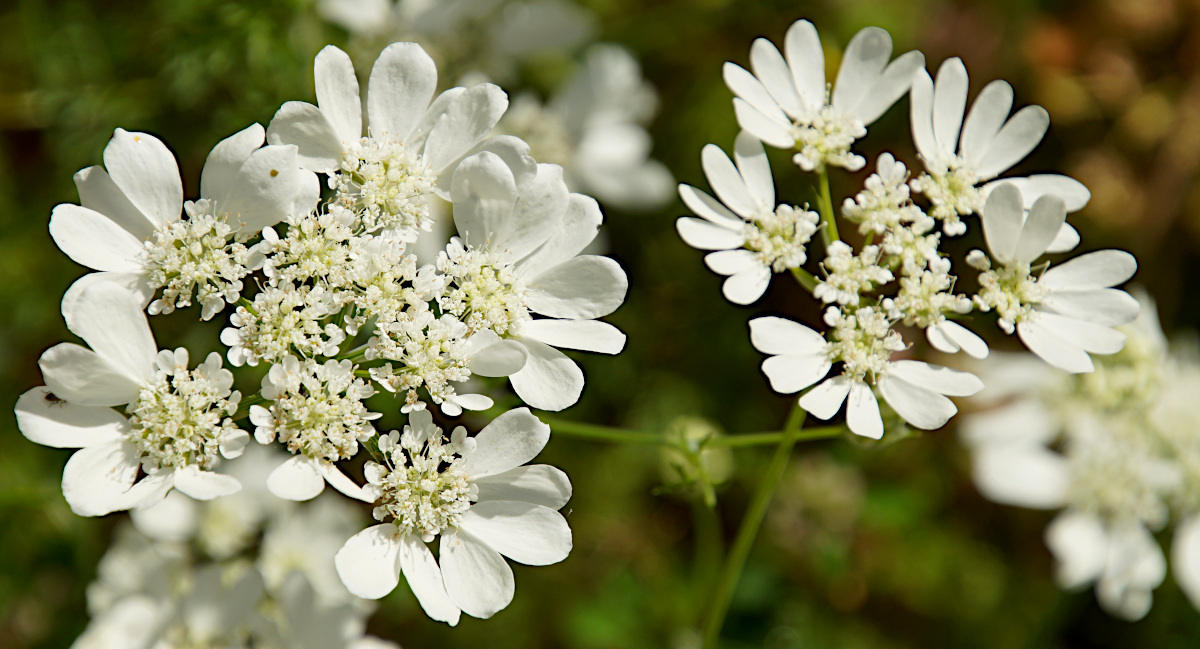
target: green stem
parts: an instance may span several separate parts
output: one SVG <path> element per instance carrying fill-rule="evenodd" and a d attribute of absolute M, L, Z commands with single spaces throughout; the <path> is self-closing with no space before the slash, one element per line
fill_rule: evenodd
<path fill-rule="evenodd" d="M 241 297 L 237 302 L 237 304 L 247 309 L 252 315 L 258 316 L 258 311 L 254 308 L 254 304 L 245 297 Z"/>
<path fill-rule="evenodd" d="M 750 504 L 740 525 L 732 548 L 722 569 L 704 627 L 703 649 L 716 649 L 720 634 L 734 592 L 771 500 L 781 481 L 807 413 L 799 407 L 798 402 L 790 413 L 778 446 L 752 497 Z"/>
<path fill-rule="evenodd" d="M 619 428 L 582 423 L 568 420 L 548 418 L 541 418 L 551 429 L 553 434 L 556 434 L 595 440 L 644 444 L 662 444 L 667 442 L 662 435 Z"/>
<path fill-rule="evenodd" d="M 706 443 L 715 446 L 743 447 L 770 444 L 776 444 L 784 440 L 785 432 L 767 432 L 765 433 L 751 433 L 731 435 L 710 439 Z M 835 426 L 813 427 L 798 432 L 793 435 L 794 442 L 807 441 L 812 441 L 837 437 L 846 432 L 847 428 L 843 425 Z"/>
<path fill-rule="evenodd" d="M 264 403 L 268 400 L 259 393 L 251 395 L 243 396 L 239 403 L 239 408 L 231 418 L 235 421 L 239 420 L 248 416 L 249 412 L 251 406 Z"/>
<path fill-rule="evenodd" d="M 833 208 L 827 167 L 823 167 L 819 173 L 820 191 L 818 202 L 818 209 L 825 226 L 822 232 L 823 239 L 826 247 L 834 241 L 840 240 Z"/>
<path fill-rule="evenodd" d="M 364 344 L 357 347 L 340 353 L 336 358 L 339 360 L 350 360 L 353 362 L 359 362 L 354 359 L 366 360 L 362 357 L 364 352 L 368 348 L 369 344 Z"/>
<path fill-rule="evenodd" d="M 802 268 L 791 268 L 791 272 L 795 278 L 801 285 L 805 289 L 809 292 L 812 293 L 819 282 L 813 275 Z"/>

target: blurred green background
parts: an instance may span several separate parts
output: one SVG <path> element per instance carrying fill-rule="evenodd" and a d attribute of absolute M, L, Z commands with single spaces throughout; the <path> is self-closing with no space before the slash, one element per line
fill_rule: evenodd
<path fill-rule="evenodd" d="M 1200 234 L 1200 3 L 1177 0 L 850 1 L 586 0 L 598 21 L 598 38 L 630 47 L 661 96 L 653 153 L 684 182 L 704 187 L 698 152 L 709 141 L 729 148 L 737 129 L 720 65 L 727 59 L 746 65 L 752 39 L 763 35 L 779 43 L 791 22 L 804 16 L 817 25 L 834 71 L 837 51 L 864 25 L 889 29 L 899 51 L 921 48 L 931 71 L 948 56 L 962 56 L 971 74 L 972 95 L 994 77 L 1011 81 L 1019 104 L 1039 103 L 1051 112 L 1052 129 L 1041 147 L 1014 172 L 1059 170 L 1088 184 L 1093 202 L 1073 219 L 1087 250 L 1118 245 L 1139 255 L 1139 281 L 1157 298 L 1167 332 L 1200 326 L 1200 293 L 1194 285 Z M 801 446 L 772 507 L 733 602 L 725 631 L 730 646 L 785 648 L 1014 647 L 1200 647 L 1200 617 L 1168 577 L 1147 619 L 1131 625 L 1100 612 L 1090 592 L 1062 594 L 1052 582 L 1053 563 L 1040 538 L 1050 515 L 986 503 L 971 486 L 966 454 L 949 428 L 878 449 L 840 440 Z M 0 4 L 0 403 L 13 404 L 20 393 L 41 382 L 36 362 L 43 349 L 69 337 L 57 308 L 63 291 L 83 270 L 57 251 L 46 228 L 54 204 L 78 201 L 71 174 L 96 163 L 115 126 L 155 133 L 177 152 L 188 197 L 195 197 L 203 158 L 217 141 L 256 120 L 265 125 L 282 101 L 312 98 L 311 58 L 326 43 L 346 45 L 347 33 L 322 21 L 309 0 L 260 0 L 238 4 L 203 0 L 3 0 Z M 427 619 L 403 586 L 384 600 L 369 629 L 408 647 L 519 647 L 648 648 L 691 647 L 719 557 L 719 539 L 730 539 L 770 450 L 738 450 L 731 479 L 717 487 L 718 509 L 707 511 L 695 489 L 670 485 L 659 449 L 556 437 L 540 459 L 568 471 L 576 490 L 568 509 L 576 547 L 565 563 L 547 568 L 515 567 L 518 587 L 514 604 L 489 621 L 467 618 L 454 630 Z M 781 280 L 752 308 L 733 307 L 721 297 L 719 279 L 676 237 L 672 223 L 685 209 L 677 202 L 654 214 L 606 211 L 612 253 L 630 273 L 630 298 L 610 320 L 629 334 L 628 349 L 618 357 L 581 357 L 589 382 L 582 401 L 564 416 L 659 433 L 681 414 L 698 415 L 733 433 L 780 427 L 790 399 L 772 393 L 757 368 L 762 357 L 749 346 L 746 320 L 773 312 L 813 321 L 817 308 L 795 287 Z M 120 516 L 86 520 L 69 513 L 58 487 L 67 452 L 28 443 L 7 414 L 0 421 L 0 649 L 67 647 L 87 623 L 84 592 Z M 914 166 L 905 99 L 856 148 L 870 159 L 885 148 Z M 158 339 L 205 352 L 217 348 L 217 325 L 195 327 L 189 315 L 154 319 Z M 566 74 L 568 60 L 545 57 L 525 62 L 515 85 L 545 92 Z M 791 203 L 812 200 L 809 179 L 775 155 L 780 196 Z M 835 203 L 854 192 L 867 171 L 834 176 Z M 355 55 L 362 74 L 371 61 Z"/>

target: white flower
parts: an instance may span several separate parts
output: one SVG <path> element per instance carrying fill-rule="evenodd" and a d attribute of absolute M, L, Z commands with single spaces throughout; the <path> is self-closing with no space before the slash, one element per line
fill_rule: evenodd
<path fill-rule="evenodd" d="M 254 259 L 241 243 L 289 214 L 311 210 L 319 194 L 315 176 L 298 168 L 295 146 L 263 146 L 263 127 L 255 124 L 219 143 L 208 156 L 201 178 L 201 200 L 184 204 L 181 178 L 175 158 L 162 142 L 150 135 L 117 129 L 104 152 L 105 168 L 94 166 L 80 171 L 75 177 L 82 205 L 61 204 L 54 209 L 49 229 L 57 245 L 76 262 L 101 272 L 94 276 L 85 276 L 71 291 L 77 292 L 93 281 L 110 281 L 129 287 L 148 303 L 156 290 L 163 288 L 162 298 L 151 305 L 151 314 L 189 305 L 194 288 L 198 290 L 207 320 L 228 302 L 234 302 L 242 288 L 241 279 L 253 269 Z M 180 220 L 185 207 L 190 218 Z"/>
<path fill-rule="evenodd" d="M 1129 620 L 1138 620 L 1145 616 L 1152 604 L 1152 592 L 1165 578 L 1167 565 L 1162 550 L 1149 531 L 1139 522 L 1131 522 L 1119 525 L 1107 525 L 1095 515 L 1068 510 L 1056 517 L 1046 529 L 1046 543 L 1059 561 L 1058 580 L 1062 588 L 1076 588 L 1095 581 L 1097 598 L 1105 609 Z"/>
<path fill-rule="evenodd" d="M 531 155 L 540 161 L 563 165 L 565 181 L 572 190 L 594 196 L 604 204 L 627 210 L 646 210 L 663 206 L 670 199 L 673 177 L 662 163 L 649 158 L 652 141 L 643 125 L 653 115 L 657 103 L 654 88 L 643 79 L 637 60 L 624 48 L 611 44 L 596 44 L 588 50 L 583 68 L 563 84 L 544 106 L 531 94 L 517 96 L 498 128 L 529 142 Z"/>
<path fill-rule="evenodd" d="M 157 503 L 172 486 L 197 499 L 209 499 L 238 491 L 240 484 L 235 478 L 211 472 L 221 457 L 232 458 L 240 454 L 249 436 L 231 423 L 241 395 L 231 391 L 233 374 L 221 368 L 221 357 L 214 353 L 194 370 L 188 370 L 186 349 L 158 352 L 138 298 L 123 287 L 98 282 L 64 302 L 63 311 L 68 327 L 91 346 L 91 350 L 72 343 L 62 343 L 45 352 L 39 360 L 47 386 L 35 388 L 21 396 L 16 408 L 19 428 L 31 441 L 56 447 L 81 449 L 69 459 L 63 475 L 63 494 L 74 512 L 88 517 Z M 128 419 L 112 408 L 127 404 Z M 146 474 L 135 486 L 140 471 Z"/>
<path fill-rule="evenodd" d="M 503 557 L 529 565 L 548 565 L 564 560 L 571 548 L 571 533 L 563 516 L 557 512 L 571 496 L 570 482 L 561 471 L 546 465 L 522 466 L 539 453 L 549 439 L 550 429 L 523 408 L 502 414 L 473 438 L 468 438 L 463 427 L 455 430 L 448 444 L 426 411 L 412 413 L 402 435 L 394 431 L 379 440 L 386 464 L 368 463 L 366 471 L 372 492 L 377 495 L 376 519 L 387 522 L 368 528 L 348 540 L 335 558 L 337 570 L 351 593 L 376 600 L 396 588 L 401 572 L 429 617 L 455 625 L 461 612 L 486 619 L 509 604 L 514 592 L 513 573 Z M 440 535 L 439 560 L 435 560 L 425 543 Z"/>
<path fill-rule="evenodd" d="M 892 353 L 904 349 L 903 342 L 885 317 L 872 307 L 861 307 L 849 316 L 831 307 L 827 312 L 826 321 L 833 329 L 831 341 L 804 325 L 777 316 L 750 320 L 751 340 L 756 349 L 770 355 L 761 365 L 774 390 L 783 394 L 795 393 L 815 384 L 828 374 L 834 362 L 841 361 L 844 366 L 841 374 L 823 382 L 800 398 L 799 405 L 818 418 L 828 420 L 838 412 L 847 400 L 847 424 L 852 433 L 876 439 L 882 437 L 884 428 L 873 386 L 899 416 L 916 428 L 933 429 L 943 426 L 958 410 L 946 396 L 970 396 L 984 387 L 975 375 L 911 360 L 890 360 Z"/>
<path fill-rule="evenodd" d="M 686 205 L 701 218 L 681 217 L 676 222 L 677 231 L 688 244 L 698 249 L 715 251 L 705 257 L 705 263 L 715 272 L 728 277 L 721 288 L 725 297 L 736 304 L 749 304 L 763 295 L 770 281 L 772 273 L 801 267 L 807 259 L 806 245 L 816 231 L 819 217 L 815 212 L 785 205 L 776 206 L 774 185 L 768 161 L 761 143 L 750 132 L 742 131 L 735 140 L 734 165 L 719 147 L 709 144 L 702 151 L 702 167 L 720 202 L 705 192 L 681 183 L 678 190 Z"/>
<path fill-rule="evenodd" d="M 997 184 L 1005 182 L 1017 185 L 1025 196 L 1027 210 L 1042 195 L 1054 194 L 1063 199 L 1068 213 L 1082 209 L 1091 197 L 1087 188 L 1070 177 L 1053 174 L 1039 174 L 1024 178 L 1007 178 L 978 186 L 995 178 L 1025 158 L 1040 142 L 1049 125 L 1049 116 L 1040 106 L 1027 106 L 1008 118 L 1013 101 L 1012 87 L 1002 80 L 994 80 L 982 90 L 964 120 L 968 83 L 967 71 L 959 58 L 951 58 L 940 65 L 936 85 L 922 67 L 914 76 L 911 94 L 911 119 L 914 141 L 928 173 L 912 181 L 913 189 L 924 194 L 933 203 L 932 216 L 943 221 L 946 234 L 961 235 L 967 227 L 957 217 L 980 212 L 988 195 Z M 1069 250 L 1079 242 L 1078 233 L 1064 223 L 1049 248 L 1053 253 Z"/>
<path fill-rule="evenodd" d="M 1129 279 L 1136 270 L 1136 260 L 1128 253 L 1116 250 L 1092 252 L 1045 271 L 1035 278 L 1030 265 L 1045 252 L 1060 230 L 1066 216 L 1063 200 L 1053 195 L 1044 195 L 1035 202 L 1026 216 L 1021 191 L 1014 185 L 1005 183 L 991 192 L 984 207 L 983 222 L 985 236 L 992 257 L 1002 265 L 994 271 L 980 255 L 967 259 L 983 271 L 980 276 L 981 289 L 974 302 L 984 311 L 996 310 L 1002 330 L 1011 334 L 1014 329 L 1029 349 L 1055 367 L 1074 373 L 1093 371 L 1093 363 L 1088 354 L 1113 354 L 1123 347 L 1126 335 L 1112 328 L 1131 322 L 1138 313 L 1138 302 L 1123 291 L 1110 288 Z"/>
<path fill-rule="evenodd" d="M 830 97 L 826 87 L 824 54 L 816 30 L 810 22 L 802 20 L 794 23 L 785 36 L 786 61 L 773 44 L 764 39 L 756 39 L 751 50 L 751 64 L 754 74 L 732 63 L 725 63 L 724 76 L 726 83 L 735 94 L 734 105 L 739 125 L 766 143 L 776 147 L 797 149 L 793 161 L 806 171 L 821 170 L 830 165 L 857 171 L 866 161 L 849 150 L 853 142 L 866 134 L 866 128 L 910 89 L 914 73 L 923 66 L 924 58 L 920 52 L 907 52 L 889 63 L 893 44 L 887 32 L 875 27 L 864 28 L 853 37 L 847 47 Z"/>
<path fill-rule="evenodd" d="M 527 147 L 512 138 L 496 138 L 483 142 L 507 108 L 507 95 L 497 86 L 485 83 L 466 88 L 453 88 L 434 98 L 438 72 L 432 59 L 415 43 L 394 43 L 383 50 L 372 69 L 364 116 L 357 78 L 349 56 L 335 46 L 327 46 L 317 55 L 314 66 L 317 105 L 296 101 L 284 103 L 269 124 L 267 137 L 271 143 L 297 145 L 300 165 L 315 172 L 329 174 L 335 202 L 355 212 L 366 231 L 385 229 L 405 241 L 415 241 L 418 232 L 432 227 L 427 202 L 436 194 L 447 197 L 453 172 L 463 158 L 480 150 L 500 150 L 505 155 L 523 155 Z"/>
<path fill-rule="evenodd" d="M 256 425 L 255 438 L 262 445 L 278 440 L 295 456 L 274 470 L 267 479 L 267 487 L 274 495 L 291 500 L 308 500 L 320 494 L 326 482 L 348 496 L 362 500 L 369 500 L 361 489 L 336 466 L 335 462 L 352 458 L 358 452 L 359 443 L 375 435 L 375 430 L 369 422 L 382 416 L 367 410 L 362 401 L 375 393 L 373 387 L 354 375 L 351 361 L 326 360 L 323 364 L 311 359 L 301 361 L 290 355 L 273 366 L 262 381 L 262 396 L 272 402 L 269 408 L 256 405 L 250 407 L 250 421 Z"/>
<path fill-rule="evenodd" d="M 495 153 L 483 152 L 464 161 L 456 174 L 453 191 L 455 223 L 459 233 L 459 243 L 451 242 L 437 263 L 453 280 L 442 307 L 521 345 L 529 354 L 522 368 L 509 376 L 516 394 L 532 407 L 557 411 L 576 403 L 585 383 L 580 368 L 556 347 L 611 354 L 621 351 L 626 337 L 612 325 L 594 320 L 611 313 L 623 303 L 628 283 L 623 269 L 611 258 L 580 254 L 596 235 L 603 217 L 594 199 L 578 194 L 569 194 L 557 165 L 511 165 Z M 530 313 L 546 316 L 532 320 Z"/>

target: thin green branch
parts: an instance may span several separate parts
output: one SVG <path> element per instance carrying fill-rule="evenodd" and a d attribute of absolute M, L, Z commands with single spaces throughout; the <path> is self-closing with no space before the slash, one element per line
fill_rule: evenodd
<path fill-rule="evenodd" d="M 823 166 L 819 173 L 820 194 L 818 198 L 818 207 L 824 227 L 822 234 L 824 242 L 826 246 L 840 239 L 838 232 L 832 201 L 827 167 Z"/>
<path fill-rule="evenodd" d="M 763 433 L 753 433 L 737 434 L 719 437 L 708 440 L 707 443 L 716 446 L 742 447 L 779 443 L 783 440 L 785 432 L 765 432 Z M 799 431 L 794 436 L 795 442 L 821 440 L 840 436 L 848 430 L 843 424 L 835 426 L 813 427 Z"/>
<path fill-rule="evenodd" d="M 813 275 L 802 268 L 797 267 L 790 270 L 795 279 L 810 293 L 812 293 L 817 285 L 818 281 Z"/>
<path fill-rule="evenodd" d="M 732 548 L 723 566 L 704 627 L 703 649 L 716 649 L 720 634 L 734 592 L 771 500 L 781 481 L 794 447 L 798 439 L 798 434 L 807 414 L 797 403 L 790 413 L 778 446 L 752 497 L 750 504 L 740 525 Z"/>

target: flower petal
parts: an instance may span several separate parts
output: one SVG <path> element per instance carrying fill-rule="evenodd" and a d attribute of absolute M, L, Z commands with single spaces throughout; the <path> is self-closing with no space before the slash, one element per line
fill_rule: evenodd
<path fill-rule="evenodd" d="M 447 594 L 440 568 L 427 546 L 414 533 L 400 537 L 398 560 L 400 568 L 410 588 L 425 612 L 433 619 L 455 626 L 460 618 L 460 611 Z"/>
<path fill-rule="evenodd" d="M 453 214 L 455 225 L 464 242 L 471 246 L 482 247 L 488 244 L 493 233 L 504 227 L 505 221 L 511 217 L 518 198 L 517 187 L 511 170 L 499 155 L 489 152 L 482 152 L 463 160 L 456 170 L 451 192 L 454 205 Z"/>
<path fill-rule="evenodd" d="M 358 82 L 352 61 L 344 51 L 332 45 L 327 45 L 315 56 L 314 67 L 315 92 L 318 107 L 342 143 L 356 143 L 363 134 L 362 123 L 362 107 Z"/>
<path fill-rule="evenodd" d="M 429 105 L 437 86 L 437 71 L 435 63 L 417 43 L 394 43 L 383 50 L 373 67 L 370 79 L 368 98 L 368 112 L 373 133 L 391 133 L 401 137 L 407 136 Z"/>
<path fill-rule="evenodd" d="M 528 353 L 525 348 L 520 342 L 512 340 L 500 340 L 481 349 L 470 356 L 469 366 L 472 373 L 482 376 L 491 377 L 507 377 L 520 371 L 527 361 Z"/>
<path fill-rule="evenodd" d="M 1193 514 L 1182 521 L 1176 529 L 1172 543 L 1172 558 L 1171 562 L 1175 579 L 1194 607 L 1200 609 L 1200 517 Z"/>
<path fill-rule="evenodd" d="M 796 90 L 808 110 L 816 113 L 826 102 L 826 83 L 824 53 L 815 27 L 808 20 L 798 20 L 790 26 L 785 36 L 785 50 L 787 62 L 792 74 Z"/>
<path fill-rule="evenodd" d="M 1090 358 L 1083 348 L 1056 335 L 1053 331 L 1039 323 L 1039 318 L 1018 323 L 1016 328 L 1019 337 L 1029 350 L 1053 366 L 1071 373 L 1084 373 L 1093 371 L 1094 367 Z"/>
<path fill-rule="evenodd" d="M 853 110 L 865 125 L 870 125 L 880 117 L 905 94 L 910 90 L 916 71 L 924 68 L 924 55 L 917 51 L 909 51 L 899 56 L 889 64 L 867 93 L 861 97 L 858 104 Z"/>
<path fill-rule="evenodd" d="M 517 266 L 518 272 L 523 276 L 533 277 L 578 255 L 596 238 L 603 218 L 600 208 L 595 199 L 581 194 L 572 193 L 556 229 L 538 249 L 520 261 Z"/>
<path fill-rule="evenodd" d="M 676 230 L 685 243 L 694 248 L 701 250 L 728 250 L 742 247 L 745 242 L 745 236 L 739 231 L 732 230 L 709 221 L 690 217 L 679 217 L 676 222 Z"/>
<path fill-rule="evenodd" d="M 318 470 L 327 483 L 344 495 L 360 501 L 371 503 L 375 500 L 367 494 L 362 487 L 356 484 L 333 463 L 324 461 L 317 461 Z"/>
<path fill-rule="evenodd" d="M 1076 588 L 1092 581 L 1101 575 L 1107 562 L 1109 540 L 1103 524 L 1096 516 L 1071 510 L 1067 510 L 1059 514 L 1045 529 L 1045 542 L 1058 561 L 1057 580 L 1062 588 Z"/>
<path fill-rule="evenodd" d="M 1066 340 L 1088 352 L 1096 354 L 1111 354 L 1119 352 L 1124 346 L 1127 336 L 1122 332 L 1107 326 L 1039 310 L 1034 321 L 1038 327 L 1044 327 L 1061 339 Z"/>
<path fill-rule="evenodd" d="M 292 145 L 270 145 L 257 150 L 246 159 L 239 169 L 235 182 L 229 189 L 226 201 L 217 207 L 225 214 L 230 225 L 244 237 L 256 234 L 266 227 L 276 225 L 294 211 L 308 173 L 299 168 L 298 148 Z"/>
<path fill-rule="evenodd" d="M 1006 123 L 987 150 L 982 153 L 979 159 L 978 173 L 983 180 L 993 178 L 1023 160 L 1040 142 L 1048 129 L 1049 121 L 1048 113 L 1039 106 L 1027 106 L 1020 110 Z"/>
<path fill-rule="evenodd" d="M 344 151 L 344 146 L 333 126 L 317 107 L 305 102 L 291 101 L 283 104 L 273 117 L 267 129 L 267 141 L 274 145 L 295 144 L 297 148 L 299 164 L 304 168 L 317 173 L 331 173 L 339 168 Z"/>
<path fill-rule="evenodd" d="M 572 486 L 566 474 L 553 466 L 545 465 L 528 465 L 517 467 L 501 473 L 477 478 L 473 480 L 478 489 L 478 502 L 495 501 L 520 501 L 544 506 L 556 510 L 564 506 L 570 499 L 572 492 Z"/>
<path fill-rule="evenodd" d="M 704 256 L 705 265 L 714 272 L 724 276 L 730 276 L 753 270 L 757 267 L 764 267 L 754 252 L 740 248 L 729 250 L 720 250 Z"/>
<path fill-rule="evenodd" d="M 62 486 L 63 494 L 73 512 L 81 516 L 100 516 L 129 507 L 127 495 L 137 476 L 140 464 L 136 458 L 136 449 L 120 438 L 83 448 L 73 454 L 64 468 Z"/>
<path fill-rule="evenodd" d="M 907 381 L 900 377 L 889 374 L 877 382 L 880 393 L 886 401 L 898 415 L 911 425 L 919 429 L 931 430 L 941 427 L 957 412 L 956 406 L 946 397 L 933 391 Z"/>
<path fill-rule="evenodd" d="M 625 347 L 626 337 L 620 330 L 608 323 L 592 320 L 570 320 L 537 319 L 524 323 L 521 335 L 538 341 L 556 348 L 577 350 L 608 354 L 618 354 Z"/>
<path fill-rule="evenodd" d="M 561 226 L 569 201 L 570 193 L 564 180 L 561 166 L 549 164 L 538 164 L 535 178 L 517 187 L 519 195 L 511 213 L 501 222 L 492 224 L 490 245 L 496 250 L 504 250 L 510 259 L 520 259 L 526 257 L 546 241 Z"/>
<path fill-rule="evenodd" d="M 847 45 L 833 89 L 831 105 L 840 112 L 856 115 L 859 107 L 870 94 L 883 73 L 892 52 L 892 43 L 890 35 L 884 30 L 877 27 L 866 27 L 857 32 Z"/>
<path fill-rule="evenodd" d="M 38 362 L 48 389 L 60 398 L 80 406 L 116 406 L 130 403 L 137 399 L 140 391 L 140 384 L 96 353 L 73 343 L 61 343 L 43 353 Z"/>
<path fill-rule="evenodd" d="M 160 140 L 148 134 L 127 131 L 118 128 L 103 153 L 105 167 L 113 180 L 131 202 L 158 227 L 180 219 L 183 203 L 183 190 L 178 165 L 174 156 Z"/>
<path fill-rule="evenodd" d="M 473 480 L 486 476 L 500 474 L 527 463 L 539 454 L 550 438 L 550 427 L 542 422 L 525 407 L 505 412 L 483 428 L 475 438 L 475 449 L 464 456 L 461 468 L 469 478 Z"/>
<path fill-rule="evenodd" d="M 734 164 L 720 148 L 712 144 L 708 144 L 702 150 L 702 165 L 705 175 L 716 194 L 725 205 L 744 218 L 752 218 L 758 211 L 756 204 L 745 181 Z"/>
<path fill-rule="evenodd" d="M 85 340 L 94 351 L 122 373 L 141 384 L 147 383 L 153 378 L 157 348 L 141 305 L 140 298 L 124 288 L 110 283 L 95 283 L 63 303 L 63 315 L 69 329 Z"/>
<path fill-rule="evenodd" d="M 394 524 L 384 523 L 367 528 L 350 538 L 335 555 L 334 562 L 337 572 L 343 583 L 353 595 L 367 599 L 379 599 L 394 590 L 399 581 L 400 570 L 399 557 L 402 541 Z"/>
<path fill-rule="evenodd" d="M 1031 207 L 1034 202 L 1043 195 L 1050 194 L 1056 195 L 1063 199 L 1066 204 L 1067 213 L 1081 210 L 1090 201 L 1091 193 L 1081 182 L 1066 176 L 1054 174 L 1035 174 L 1024 178 L 1005 178 L 994 181 L 981 188 L 985 194 L 997 183 L 1012 183 L 1018 186 L 1024 198 L 1026 208 Z"/>
<path fill-rule="evenodd" d="M 139 240 L 144 241 L 151 237 L 157 224 L 143 213 L 133 204 L 101 166 L 93 166 L 81 170 L 74 175 L 74 181 L 80 196 L 80 206 L 101 213 Z"/>
<path fill-rule="evenodd" d="M 488 618 L 511 603 L 515 588 L 512 570 L 500 554 L 460 528 L 456 533 L 442 535 L 440 542 L 440 555 L 443 578 L 447 592 L 454 604 L 469 615 L 481 618 Z"/>
<path fill-rule="evenodd" d="M 1022 228 L 1020 236 L 1013 254 L 1015 262 L 1030 263 L 1042 255 L 1058 235 L 1065 221 L 1065 205 L 1061 198 L 1053 195 L 1044 195 L 1034 203 Z"/>
<path fill-rule="evenodd" d="M 823 349 L 803 354 L 787 354 L 769 357 L 762 364 L 762 371 L 768 378 L 773 390 L 782 394 L 794 394 L 812 385 L 827 375 L 831 364 Z"/>
<path fill-rule="evenodd" d="M 599 318 L 611 313 L 619 307 L 624 300 L 628 285 L 627 277 L 618 263 L 607 257 L 586 255 L 573 258 L 529 280 L 525 304 L 534 312 L 554 318 L 585 319 Z"/>
<path fill-rule="evenodd" d="M 959 150 L 961 156 L 966 160 L 977 161 L 993 142 L 1006 121 L 1011 110 L 1013 101 L 1013 91 L 1011 86 L 1003 80 L 996 80 L 987 84 L 977 96 L 973 103 L 964 123 Z"/>
<path fill-rule="evenodd" d="M 768 40 L 760 38 L 754 41 L 750 50 L 751 65 L 755 75 L 761 82 L 776 103 L 789 115 L 797 117 L 807 111 L 797 92 L 791 71 L 777 48 Z"/>
<path fill-rule="evenodd" d="M 850 381 L 843 376 L 839 375 L 823 382 L 799 398 L 799 405 L 809 413 L 823 420 L 828 420 L 837 414 L 850 391 Z"/>
<path fill-rule="evenodd" d="M 510 382 L 517 395 L 527 404 L 535 408 L 551 411 L 561 411 L 577 402 L 584 386 L 584 376 L 577 364 L 561 352 L 540 342 L 525 338 L 524 343 L 529 354 L 525 366 L 518 372 L 509 377 Z"/>
<path fill-rule="evenodd" d="M 110 408 L 77 405 L 61 399 L 43 385 L 25 392 L 18 400 L 15 410 L 18 427 L 28 440 L 39 444 L 60 448 L 79 448 L 120 439 L 130 430 L 128 422 L 123 416 Z"/>
<path fill-rule="evenodd" d="M 439 116 L 426 141 L 425 158 L 437 173 L 461 158 L 476 144 L 483 140 L 497 123 L 508 107 L 507 93 L 491 83 L 480 83 L 453 97 L 443 114 Z"/>
<path fill-rule="evenodd" d="M 823 336 L 807 326 L 785 318 L 771 316 L 752 319 L 749 323 L 752 346 L 761 352 L 774 355 L 789 354 L 809 354 L 826 351 L 827 344 Z"/>
<path fill-rule="evenodd" d="M 89 268 L 104 271 L 145 273 L 143 259 L 145 255 L 143 243 L 108 217 L 98 212 L 72 204 L 60 204 L 54 208 L 50 221 L 50 234 L 59 248 L 74 261 Z"/>
<path fill-rule="evenodd" d="M 208 500 L 237 493 L 242 487 L 241 482 L 232 476 L 201 470 L 194 465 L 174 470 L 174 487 L 186 495 L 197 500 Z"/>
<path fill-rule="evenodd" d="M 1111 249 L 1092 252 L 1075 258 L 1047 270 L 1038 281 L 1040 285 L 1055 290 L 1081 290 L 1106 288 L 1118 285 L 1130 279 L 1137 270 L 1137 260 L 1130 254 L 1124 251 Z"/>
<path fill-rule="evenodd" d="M 759 79 L 742 67 L 727 61 L 722 68 L 723 79 L 729 88 L 734 94 L 772 122 L 783 125 L 790 123 L 790 121 L 771 94 Z"/>
<path fill-rule="evenodd" d="M 1106 288 L 1078 291 L 1061 290 L 1052 292 L 1039 304 L 1039 310 L 1045 309 L 1064 316 L 1107 326 L 1119 326 L 1127 324 L 1136 319 L 1140 309 L 1138 301 L 1123 290 Z"/>
<path fill-rule="evenodd" d="M 736 118 L 739 126 L 757 137 L 765 143 L 780 148 L 790 148 L 797 142 L 792 135 L 788 124 L 784 124 L 770 118 L 739 97 L 734 97 L 733 102 Z"/>
<path fill-rule="evenodd" d="M 745 221 L 731 212 L 725 206 L 705 192 L 685 184 L 679 184 L 678 192 L 685 205 L 698 216 L 714 224 L 733 231 L 741 232 L 745 225 Z"/>
<path fill-rule="evenodd" d="M 564 517 L 556 510 L 534 503 L 515 501 L 488 501 L 474 504 L 463 516 L 460 527 L 506 557 L 526 565 L 550 565 L 564 560 L 570 552 L 572 545 L 571 531 Z"/>
<path fill-rule="evenodd" d="M 239 170 L 248 157 L 265 142 L 265 130 L 260 124 L 256 123 L 226 138 L 213 147 L 206 159 L 201 176 L 201 195 L 212 200 L 222 201 L 236 182 Z"/>
<path fill-rule="evenodd" d="M 927 336 L 932 346 L 945 353 L 955 353 L 961 349 L 971 356 L 978 359 L 986 358 L 989 353 L 989 349 L 985 341 L 974 333 L 955 322 L 947 320 L 926 329 Z"/>
<path fill-rule="evenodd" d="M 1070 482 L 1069 470 L 1065 458 L 1040 446 L 1010 445 L 994 445 L 976 450 L 973 460 L 973 475 L 975 483 L 981 494 L 993 502 L 1035 509 L 1054 509 L 1064 505 Z"/>
<path fill-rule="evenodd" d="M 990 193 L 983 208 L 983 223 L 985 238 L 993 256 L 1002 263 L 1010 264 L 1019 241 L 1024 220 L 1023 200 L 1018 188 L 1011 184 L 1001 184 Z"/>
<path fill-rule="evenodd" d="M 888 363 L 888 374 L 904 380 L 913 385 L 945 395 L 954 396 L 972 396 L 984 388 L 983 382 L 973 374 L 919 361 L 901 360 Z"/>
<path fill-rule="evenodd" d="M 303 455 L 296 455 L 273 470 L 267 478 L 267 486 L 271 493 L 281 498 L 296 501 L 305 501 L 314 498 L 324 490 L 325 480 L 320 470 L 318 461 Z"/>
<path fill-rule="evenodd" d="M 864 383 L 857 381 L 853 381 L 847 401 L 847 427 L 855 434 L 873 439 L 882 439 L 884 428 L 877 400 L 871 388 Z"/>
<path fill-rule="evenodd" d="M 927 71 L 922 68 L 915 73 L 910 93 L 910 118 L 914 141 L 920 155 L 927 165 L 939 159 L 940 155 L 937 140 L 934 134 L 933 125 L 934 84 Z"/>

